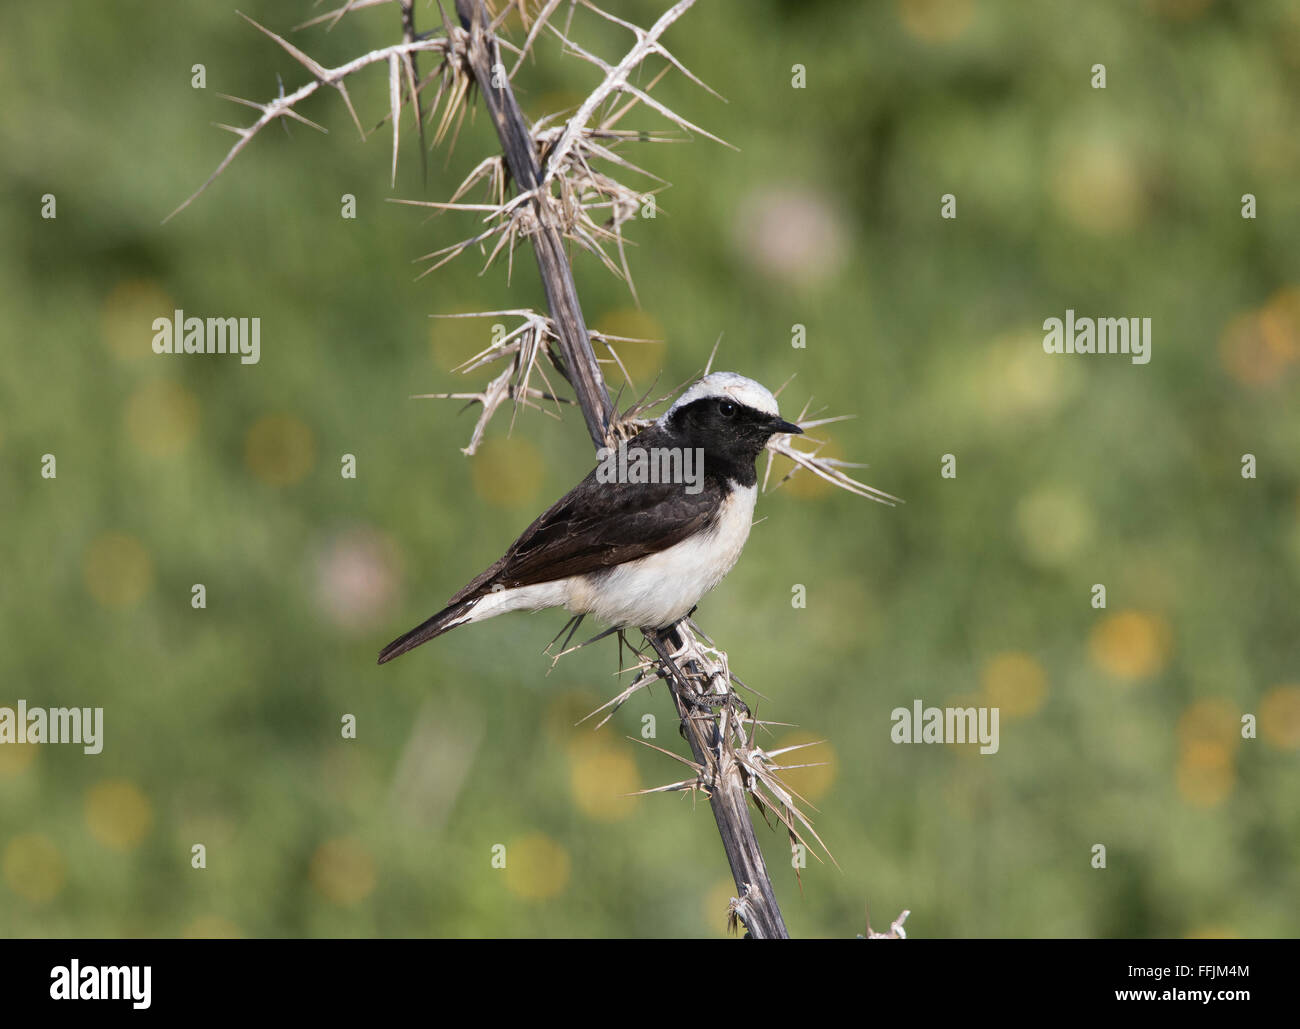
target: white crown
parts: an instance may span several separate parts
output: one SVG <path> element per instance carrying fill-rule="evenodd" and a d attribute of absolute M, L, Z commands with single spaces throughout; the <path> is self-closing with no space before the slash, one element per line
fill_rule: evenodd
<path fill-rule="evenodd" d="M 678 409 L 700 399 L 716 397 L 726 397 L 768 415 L 779 416 L 778 404 L 772 393 L 758 382 L 733 372 L 720 371 L 711 373 L 695 383 L 683 393 L 660 419 L 661 425 Z"/>

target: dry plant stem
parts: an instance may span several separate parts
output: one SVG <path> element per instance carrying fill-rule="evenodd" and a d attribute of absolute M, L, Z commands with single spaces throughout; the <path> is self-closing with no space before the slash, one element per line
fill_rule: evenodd
<path fill-rule="evenodd" d="M 551 316 L 557 329 L 566 375 L 576 393 L 595 447 L 604 447 L 614 412 L 588 333 L 561 235 L 548 202 L 549 194 L 538 190 L 541 174 L 529 132 L 509 83 L 483 0 L 456 0 L 456 8 L 463 27 L 469 32 L 468 61 L 495 125 L 510 173 L 521 191 L 534 193 L 532 201 L 539 229 L 531 236 Z"/>
<path fill-rule="evenodd" d="M 660 664 L 668 673 L 671 692 L 681 721 L 682 731 L 700 768 L 710 771 L 709 799 L 738 891 L 737 916 L 743 921 L 751 936 L 758 939 L 786 939 L 788 932 L 775 897 L 764 859 L 748 815 L 747 794 L 740 772 L 729 747 L 724 745 L 716 719 L 699 717 L 698 706 L 687 698 L 697 696 L 694 688 L 684 680 L 671 655 L 678 640 L 674 627 L 663 631 L 646 630 L 645 635 L 658 656 Z"/>
<path fill-rule="evenodd" d="M 502 68 L 499 50 L 483 0 L 455 0 L 462 27 L 469 33 L 468 62 L 494 122 L 510 172 L 521 192 L 531 192 L 539 229 L 531 236 L 552 319 L 556 326 L 567 377 L 574 389 L 593 442 L 598 448 L 606 446 L 615 414 L 586 327 L 562 236 L 549 207 L 549 191 L 538 188 L 542 178 L 532 139 Z M 696 691 L 672 661 L 671 642 L 677 638 L 675 628 L 646 632 L 667 678 L 686 738 L 708 783 L 710 802 L 739 894 L 735 912 L 754 938 L 789 938 L 748 812 L 745 783 L 715 720 L 700 718 Z"/>

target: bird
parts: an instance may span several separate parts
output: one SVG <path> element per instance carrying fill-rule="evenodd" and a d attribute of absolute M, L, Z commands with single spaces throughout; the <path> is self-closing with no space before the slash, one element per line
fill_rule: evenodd
<path fill-rule="evenodd" d="M 599 464 L 575 487 L 531 523 L 498 560 L 453 595 L 444 608 L 382 649 L 377 663 L 385 663 L 459 626 L 476 623 L 509 612 L 564 608 L 576 616 L 592 615 L 613 628 L 664 629 L 688 615 L 734 566 L 750 533 L 757 492 L 756 458 L 774 435 L 803 433 L 798 425 L 781 418 L 775 396 L 759 383 L 735 372 L 708 373 L 685 390 L 660 418 L 617 448 L 601 448 Z M 678 456 L 677 464 L 662 459 L 664 454 Z M 664 468 L 681 474 L 654 475 Z"/>

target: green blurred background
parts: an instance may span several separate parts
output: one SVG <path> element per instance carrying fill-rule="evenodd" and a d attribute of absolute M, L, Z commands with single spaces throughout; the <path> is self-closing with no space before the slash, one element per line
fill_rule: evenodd
<path fill-rule="evenodd" d="M 637 392 L 687 381 L 723 334 L 718 364 L 785 389 L 782 408 L 858 414 L 833 428 L 829 452 L 872 464 L 863 477 L 908 502 L 892 510 L 797 478 L 764 499 L 744 559 L 698 614 L 772 719 L 796 724 L 776 741 L 820 740 L 821 767 L 796 774 L 841 871 L 812 861 L 797 884 L 783 834 L 759 827 L 792 934 L 847 938 L 908 908 L 913 936 L 1272 936 L 1300 934 L 1300 690 L 1296 593 L 1300 580 L 1300 195 L 1300 7 L 1287 0 L 1152 0 L 1087 4 L 912 0 L 699 4 L 665 40 L 728 104 L 670 74 L 654 95 L 734 144 L 645 145 L 627 155 L 670 181 L 657 218 L 630 226 L 640 305 L 588 255 L 576 258 L 579 289 L 594 327 L 666 341 L 625 348 Z M 302 109 L 332 132 L 271 126 L 186 213 L 159 224 L 214 168 L 233 138 L 210 124 L 252 119 L 217 93 L 264 99 L 306 81 L 299 66 L 223 4 L 7 2 L 0 14 L 0 299 L 4 309 L 0 393 L 0 704 L 103 706 L 105 750 L 0 745 L 0 935 L 722 936 L 732 886 L 706 802 L 625 794 L 681 777 L 679 765 L 629 740 L 654 713 L 659 744 L 684 752 L 663 689 L 636 698 L 601 732 L 574 722 L 616 691 L 617 647 L 603 642 L 550 667 L 542 652 L 564 615 L 520 615 L 452 635 L 380 669 L 378 647 L 435 610 L 593 463 L 578 415 L 497 417 L 478 456 L 461 456 L 476 414 L 409 394 L 480 387 L 450 368 L 487 343 L 490 321 L 430 321 L 429 314 L 543 305 L 527 247 L 507 274 L 470 256 L 416 282 L 418 256 L 471 234 L 474 220 L 387 203 L 389 196 L 442 200 L 495 142 L 482 112 L 422 173 L 408 121 L 395 190 L 386 127 L 364 144 L 329 89 Z M 890 743 L 890 710 L 914 701 L 1000 706 L 1001 752 Z M 151 321 L 172 311 L 262 318 L 262 362 L 152 354 Z M 1044 355 L 1041 323 L 1070 307 L 1083 315 L 1152 318 L 1153 360 Z M 576 104 L 597 78 L 549 37 L 514 82 L 530 117 Z M 328 65 L 396 39 L 398 11 L 390 4 L 291 37 Z M 375 68 L 354 79 L 352 96 L 368 129 L 387 109 L 387 76 Z M 574 37 L 612 61 L 631 37 L 579 13 Z M 241 9 L 284 33 L 321 8 L 250 0 Z M 640 1 L 610 6 L 647 25 L 662 5 Z M 942 194 L 957 196 L 957 220 L 938 217 Z M 342 194 L 357 196 L 358 218 L 339 218 Z M 357 479 L 340 477 L 342 454 L 357 455 Z M 1258 479 L 1241 478 L 1242 454 L 1257 456 Z M 358 739 L 341 739 L 343 714 L 357 716 Z M 1243 193 L 1258 197 L 1258 218 L 1241 218 Z M 629 126 L 666 128 L 654 115 L 633 113 Z M 943 454 L 957 456 L 958 478 L 940 478 Z M 57 456 L 57 480 L 39 475 L 44 453 Z M 207 869 L 190 868 L 193 844 L 207 846 Z M 191 608 L 192 584 L 207 586 L 207 609 Z M 1108 608 L 1091 607 L 1093 583 L 1107 585 Z M 1258 738 L 1240 738 L 1244 713 L 1258 718 Z M 57 196 L 57 220 L 40 218 L 45 193 Z"/>

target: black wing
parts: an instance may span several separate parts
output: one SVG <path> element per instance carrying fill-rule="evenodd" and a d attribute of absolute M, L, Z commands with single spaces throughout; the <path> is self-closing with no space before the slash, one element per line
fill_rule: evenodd
<path fill-rule="evenodd" d="M 497 585 L 508 588 L 552 581 L 574 575 L 586 574 L 659 552 L 708 527 L 716 515 L 722 498 L 721 483 L 705 479 L 699 492 L 689 494 L 684 483 L 599 483 L 596 468 L 585 479 L 532 523 L 498 561 L 453 596 L 450 605 L 480 595 Z"/>

